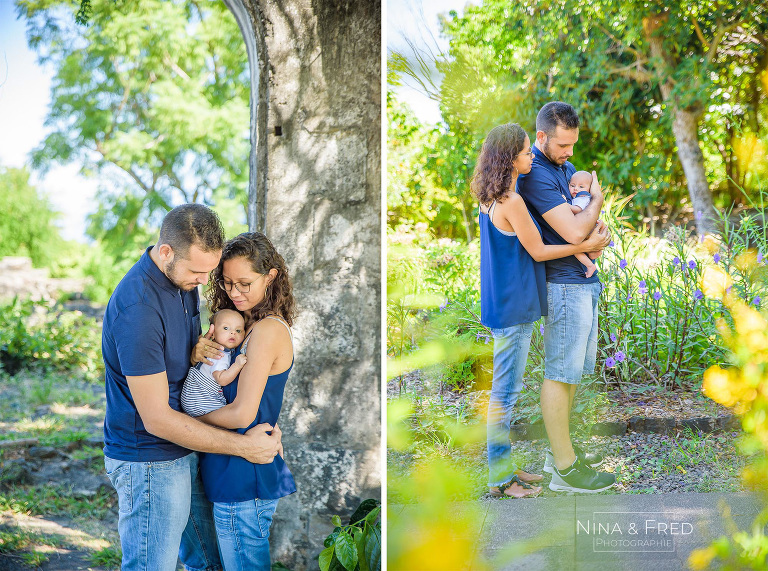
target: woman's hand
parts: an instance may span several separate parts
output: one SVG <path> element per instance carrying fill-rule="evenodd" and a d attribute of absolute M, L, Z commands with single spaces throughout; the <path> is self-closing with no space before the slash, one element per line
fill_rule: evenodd
<path fill-rule="evenodd" d="M 213 340 L 214 332 L 214 325 L 211 324 L 208 331 L 205 335 L 201 335 L 193 350 L 190 360 L 193 366 L 200 362 L 203 362 L 209 365 L 213 365 L 212 359 L 218 359 L 224 356 L 222 352 L 224 348 Z"/>
<path fill-rule="evenodd" d="M 599 224 L 596 228 L 584 242 L 580 245 L 585 252 L 592 252 L 602 250 L 610 244 L 611 238 L 610 232 L 605 224 Z"/>

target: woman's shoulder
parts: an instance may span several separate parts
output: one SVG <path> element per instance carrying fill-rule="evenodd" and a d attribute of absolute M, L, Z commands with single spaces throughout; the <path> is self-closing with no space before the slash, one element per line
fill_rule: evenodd
<path fill-rule="evenodd" d="M 503 211 L 508 211 L 522 207 L 526 207 L 523 198 L 519 194 L 515 193 L 510 193 L 504 197 L 503 201 L 499 202 L 497 207 Z"/>
<path fill-rule="evenodd" d="M 282 336 L 289 340 L 291 337 L 290 328 L 286 322 L 278 316 L 266 316 L 252 324 L 246 336 L 275 339 L 282 339 Z"/>

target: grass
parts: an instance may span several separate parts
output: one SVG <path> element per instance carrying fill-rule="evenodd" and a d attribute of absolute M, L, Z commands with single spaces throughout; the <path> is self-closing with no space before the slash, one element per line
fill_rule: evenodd
<path fill-rule="evenodd" d="M 120 568 L 122 557 L 122 553 L 120 549 L 115 547 L 108 547 L 95 552 L 90 555 L 90 560 L 93 565 L 102 566 L 110 568 Z"/>
<path fill-rule="evenodd" d="M 0 493 L 0 511 L 10 511 L 14 513 L 34 516 L 39 515 L 62 515 L 75 520 L 79 519 L 100 520 L 110 515 L 111 510 L 115 504 L 116 499 L 112 491 L 98 491 L 93 495 L 85 495 L 73 493 L 71 489 L 65 486 L 51 485 L 39 486 L 12 486 L 6 491 Z"/>

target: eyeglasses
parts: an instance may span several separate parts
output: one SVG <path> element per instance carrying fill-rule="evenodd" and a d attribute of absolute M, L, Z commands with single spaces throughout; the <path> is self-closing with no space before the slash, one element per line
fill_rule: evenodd
<path fill-rule="evenodd" d="M 532 156 L 534 153 L 532 149 L 532 148 L 527 152 L 523 153 L 519 153 L 516 157 L 516 158 L 522 156 Z"/>
<path fill-rule="evenodd" d="M 238 284 L 234 282 L 228 282 L 222 279 L 215 281 L 218 287 L 228 293 L 231 293 L 233 287 L 239 292 L 243 294 L 249 293 L 251 285 L 251 283 L 244 283 Z"/>

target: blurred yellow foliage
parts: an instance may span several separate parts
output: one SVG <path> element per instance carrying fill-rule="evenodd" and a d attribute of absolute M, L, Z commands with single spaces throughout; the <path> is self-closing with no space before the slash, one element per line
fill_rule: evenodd
<path fill-rule="evenodd" d="M 723 318 L 718 324 L 718 330 L 730 352 L 732 367 L 713 366 L 705 372 L 702 389 L 709 398 L 734 410 L 741 417 L 744 434 L 740 445 L 744 454 L 756 456 L 742 474 L 747 486 L 765 488 L 768 481 L 768 384 L 768 319 L 758 311 L 727 291 L 734 280 L 719 267 L 708 267 L 702 275 L 702 289 L 707 296 L 720 298 L 732 317 L 732 326 Z M 729 537 L 720 537 L 707 548 L 694 550 L 689 557 L 688 564 L 693 569 L 712 569 L 714 558 L 725 561 L 727 569 L 747 568 L 756 569 L 765 567 L 768 550 L 768 538 L 765 534 L 765 519 L 767 511 L 759 515 L 751 532 L 732 532 Z M 750 250 L 737 260 L 737 265 L 741 271 L 753 271 L 756 265 L 756 253 Z"/>

